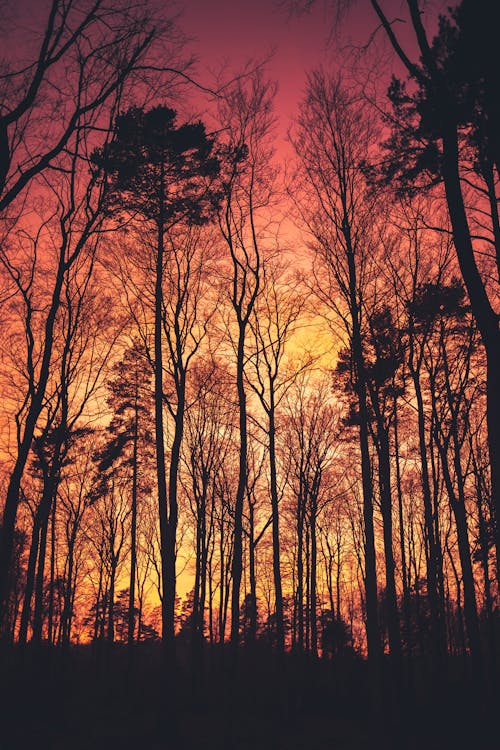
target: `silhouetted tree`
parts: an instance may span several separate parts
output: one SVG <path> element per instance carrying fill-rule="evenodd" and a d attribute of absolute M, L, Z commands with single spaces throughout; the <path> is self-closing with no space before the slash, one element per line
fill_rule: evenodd
<path fill-rule="evenodd" d="M 259 216 L 270 203 L 273 192 L 273 182 L 269 164 L 272 151 L 269 141 L 272 122 L 273 85 L 264 81 L 258 71 L 247 80 L 241 78 L 227 92 L 221 105 L 220 119 L 222 127 L 227 133 L 227 139 L 223 147 L 224 158 L 223 189 L 219 213 L 219 226 L 230 255 L 230 299 L 236 323 L 234 347 L 236 356 L 236 379 L 239 408 L 239 474 L 234 513 L 234 547 L 232 561 L 231 641 L 235 647 L 239 644 L 240 622 L 240 592 L 243 564 L 243 510 L 246 491 L 248 438 L 247 415 L 247 398 L 245 385 L 246 341 L 251 317 L 260 288 L 263 247 L 262 229 L 259 225 Z"/>
<path fill-rule="evenodd" d="M 352 356 L 352 381 L 357 403 L 362 472 L 365 549 L 366 624 L 369 654 L 375 667 L 381 654 L 378 624 L 377 579 L 373 514 L 373 487 L 371 462 L 369 450 L 369 422 L 366 365 L 362 334 L 366 289 L 370 258 L 374 256 L 376 239 L 372 230 L 377 210 L 377 196 L 368 190 L 364 170 L 373 138 L 373 122 L 355 94 L 350 94 L 340 80 L 316 70 L 309 78 L 307 94 L 302 106 L 297 129 L 292 134 L 292 141 L 297 154 L 302 183 L 302 195 L 297 197 L 300 217 L 310 235 L 315 256 L 313 291 L 318 297 L 341 321 L 348 337 Z M 311 190 L 315 198 L 311 202 Z"/>
<path fill-rule="evenodd" d="M 162 583 L 162 622 L 164 643 L 173 646 L 175 601 L 176 539 L 178 516 L 177 486 L 176 477 L 172 478 L 167 491 L 164 437 L 164 376 L 163 327 L 165 306 L 164 289 L 165 266 L 169 263 L 168 238 L 175 228 L 183 222 L 193 225 L 202 224 L 208 220 L 214 207 L 214 191 L 210 189 L 210 184 L 219 172 L 219 161 L 213 154 L 213 139 L 207 137 L 204 125 L 200 122 L 177 125 L 175 111 L 162 105 L 147 111 L 134 107 L 116 118 L 114 135 L 109 144 L 94 154 L 94 162 L 109 175 L 108 209 L 125 215 L 129 220 L 141 221 L 154 236 L 154 348 L 153 363 L 154 373 L 156 462 L 161 545 Z M 172 451 L 174 465 L 180 450 L 183 423 L 185 366 L 178 358 L 174 364 L 179 382 L 176 428 Z"/>

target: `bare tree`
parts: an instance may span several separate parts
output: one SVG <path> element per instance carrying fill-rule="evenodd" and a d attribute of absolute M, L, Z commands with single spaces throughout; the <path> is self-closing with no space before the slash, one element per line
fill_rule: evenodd
<path fill-rule="evenodd" d="M 347 93 L 340 80 L 319 71 L 310 75 L 307 95 L 302 107 L 297 129 L 292 138 L 298 158 L 303 200 L 299 204 L 301 219 L 311 236 L 315 259 L 313 292 L 341 321 L 348 338 L 352 359 L 352 380 L 357 402 L 362 471 L 365 545 L 365 576 L 368 648 L 374 665 L 381 654 L 378 621 L 377 581 L 373 511 L 373 488 L 369 441 L 369 424 L 366 365 L 362 338 L 363 314 L 370 257 L 374 255 L 373 221 L 377 213 L 377 197 L 368 191 L 363 169 L 372 143 L 373 124 L 357 95 Z"/>
<path fill-rule="evenodd" d="M 52 197 L 58 209 L 45 221 L 32 239 L 31 253 L 26 256 L 24 249 L 25 236 L 21 234 L 19 255 L 16 247 L 3 246 L 0 257 L 3 268 L 16 286 L 23 313 L 22 323 L 25 339 L 25 391 L 16 417 L 17 433 L 16 455 L 7 491 L 0 537 L 0 603 L 6 603 L 8 572 L 19 499 L 20 487 L 38 421 L 46 400 L 46 391 L 50 378 L 58 316 L 63 302 L 64 290 L 71 276 L 85 276 L 85 269 L 92 266 L 103 217 L 104 187 L 97 185 L 97 176 L 93 174 L 81 176 L 80 165 L 89 154 L 88 136 L 83 121 L 73 136 L 72 150 L 68 171 L 61 172 L 57 184 L 53 186 Z M 44 245 L 54 257 L 52 272 L 53 284 L 47 292 L 39 282 L 45 271 L 41 258 L 48 255 L 41 250 Z M 43 303 L 39 300 L 42 293 Z"/>
<path fill-rule="evenodd" d="M 284 652 L 285 642 L 282 585 L 281 578 L 279 516 L 280 493 L 278 485 L 276 447 L 276 411 L 280 403 L 297 374 L 297 368 L 289 368 L 289 371 L 282 372 L 286 353 L 286 343 L 300 324 L 298 320 L 304 300 L 291 289 L 290 283 L 279 277 L 279 270 L 270 262 L 263 264 L 263 278 L 261 292 L 254 307 L 251 323 L 255 349 L 251 359 L 253 373 L 249 373 L 249 382 L 259 399 L 266 416 L 267 423 L 263 428 L 266 437 L 269 456 L 269 481 L 272 515 L 273 569 L 275 600 L 276 636 L 278 648 Z"/>
<path fill-rule="evenodd" d="M 111 3 L 101 0 L 51 0 L 44 4 L 43 30 L 36 39 L 21 39 L 20 50 L 31 47 L 32 62 L 16 66 L 16 49 L 11 48 L 11 63 L 0 76 L 0 209 L 2 213 L 49 167 L 64 156 L 81 124 L 97 123 L 102 117 L 103 109 L 113 105 L 128 79 L 147 62 L 147 55 L 160 31 L 172 30 L 172 22 L 167 20 L 160 23 L 147 3 L 123 1 Z"/>
<path fill-rule="evenodd" d="M 272 104 L 275 87 L 262 79 L 262 74 L 258 71 L 252 77 L 238 80 L 225 94 L 220 113 L 221 124 L 226 134 L 225 153 L 225 173 L 223 177 L 223 196 L 219 211 L 219 226 L 229 252 L 231 264 L 230 297 L 236 324 L 235 344 L 236 364 L 236 379 L 239 407 L 239 433 L 240 437 L 238 486 L 236 496 L 234 522 L 234 546 L 232 566 L 231 627 L 231 641 L 236 648 L 239 642 L 240 620 L 240 592 L 243 564 L 243 531 L 242 524 L 247 475 L 248 430 L 247 425 L 247 400 L 245 384 L 246 340 L 252 313 L 259 291 L 261 280 L 263 229 L 263 210 L 269 206 L 273 190 L 273 182 L 269 167 L 272 151 L 269 140 L 272 123 Z"/>

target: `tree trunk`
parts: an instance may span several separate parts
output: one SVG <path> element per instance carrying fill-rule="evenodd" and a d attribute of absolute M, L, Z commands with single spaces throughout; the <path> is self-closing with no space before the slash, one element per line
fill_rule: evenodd
<path fill-rule="evenodd" d="M 60 296 L 66 269 L 64 258 L 65 242 L 60 254 L 58 270 L 52 295 L 51 304 L 45 323 L 43 353 L 38 382 L 30 403 L 13 470 L 9 480 L 0 531 L 0 635 L 3 631 L 3 621 L 8 609 L 9 587 L 9 576 L 13 550 L 16 519 L 19 503 L 21 482 L 28 458 L 37 422 L 42 408 L 47 385 L 52 354 L 55 321 L 60 302 Z"/>
<path fill-rule="evenodd" d="M 137 505 L 138 483 L 138 423 L 139 419 L 138 398 L 138 374 L 136 369 L 134 411 L 133 450 L 133 455 L 132 459 L 133 465 L 131 509 L 131 552 L 129 590 L 128 619 L 128 630 L 127 637 L 128 645 L 132 646 L 134 642 L 135 618 L 135 592 L 137 561 Z"/>
<path fill-rule="evenodd" d="M 434 525 L 434 520 L 427 452 L 424 404 L 419 373 L 414 367 L 410 357 L 409 363 L 416 396 L 417 406 L 421 480 L 424 511 L 424 518 L 426 562 L 426 580 L 431 622 L 431 649 L 434 665 L 437 670 L 446 653 L 446 635 L 444 627 L 443 615 L 438 590 L 438 553 Z"/>
<path fill-rule="evenodd" d="M 42 639 L 43 624 L 44 616 L 44 595 L 45 565 L 48 529 L 52 500 L 54 496 L 54 487 L 50 478 L 47 478 L 44 488 L 44 498 L 42 499 L 43 509 L 40 522 L 40 534 L 38 560 L 38 564 L 35 587 L 35 597 L 33 621 L 33 642 L 40 643 Z"/>
<path fill-rule="evenodd" d="M 114 608 L 115 590 L 116 568 L 114 560 L 111 565 L 110 580 L 108 598 L 108 611 L 107 634 L 107 639 L 109 643 L 114 643 Z"/>
<path fill-rule="evenodd" d="M 161 606 L 162 610 L 162 643 L 166 645 L 169 635 L 169 614 L 166 591 L 169 572 L 167 564 L 168 546 L 167 482 L 166 478 L 164 436 L 163 409 L 163 362 L 162 339 L 163 284 L 164 234 L 163 223 L 160 219 L 158 226 L 155 289 L 154 353 L 154 396 L 155 430 L 156 464 L 159 522 L 160 528 L 160 548 L 162 584 Z"/>
<path fill-rule="evenodd" d="M 304 574 L 303 569 L 304 565 L 303 556 L 304 522 L 304 517 L 302 493 L 301 492 L 297 502 L 297 579 L 296 602 L 296 608 L 297 614 L 296 618 L 297 626 L 297 634 L 296 639 L 299 652 L 302 652 L 304 648 L 304 595 L 303 591 L 304 579 Z"/>
<path fill-rule="evenodd" d="M 317 509 L 315 498 L 314 505 L 311 509 L 310 527 L 311 547 L 310 585 L 310 612 L 311 634 L 311 649 L 312 653 L 316 658 L 318 655 L 318 643 L 317 620 L 317 582 L 316 578 L 317 572 L 317 545 L 316 522 Z"/>
<path fill-rule="evenodd" d="M 496 568 L 498 589 L 500 592 L 500 463 L 499 459 L 500 447 L 500 334 L 498 317 L 491 305 L 482 279 L 476 264 L 469 226 L 461 186 L 459 170 L 459 154 L 457 130 L 455 125 L 448 123 L 443 130 L 443 147 L 442 170 L 454 242 L 462 275 L 469 297 L 472 309 L 486 352 L 487 374 L 487 411 L 488 439 L 491 474 L 493 525 L 497 564 Z"/>
<path fill-rule="evenodd" d="M 175 608 L 176 586 L 176 548 L 178 517 L 178 478 L 180 459 L 180 454 L 183 435 L 185 403 L 185 384 L 184 375 L 182 375 L 176 411 L 174 435 L 171 449 L 168 490 L 169 510 L 167 533 L 166 583 L 164 587 L 164 594 L 166 598 L 167 620 L 167 637 L 169 644 L 169 649 L 173 651 L 175 634 Z"/>
<path fill-rule="evenodd" d="M 76 537 L 76 530 L 71 536 L 68 546 L 68 554 L 67 575 L 65 584 L 64 599 L 61 628 L 62 634 L 62 643 L 66 646 L 70 644 L 71 628 L 73 601 L 73 580 L 74 558 L 74 549 Z"/>
<path fill-rule="evenodd" d="M 239 429 L 240 435 L 239 458 L 239 472 L 234 514 L 234 535 L 232 569 L 231 625 L 231 643 L 235 649 L 239 645 L 240 633 L 239 621 L 240 617 L 240 591 L 243 565 L 242 526 L 244 500 L 246 491 L 247 473 L 247 419 L 246 396 L 244 381 L 245 328 L 240 320 L 237 353 L 237 388 L 239 408 Z"/>
<path fill-rule="evenodd" d="M 348 212 L 345 205 L 344 210 L 343 232 L 346 244 L 349 279 L 349 307 L 352 325 L 351 342 L 351 349 L 354 368 L 354 386 L 357 397 L 359 410 L 359 435 L 361 458 L 363 501 L 365 575 L 366 624 L 368 655 L 374 666 L 374 683 L 377 679 L 378 665 L 382 654 L 379 628 L 377 579 L 373 507 L 373 489 L 368 437 L 368 413 L 365 371 L 360 324 L 360 312 L 358 300 L 358 286 L 354 251 L 351 235 Z"/>
<path fill-rule="evenodd" d="M 399 440 L 397 399 L 395 395 L 394 399 L 393 420 L 394 444 L 395 452 L 396 486 L 397 490 L 398 506 L 399 535 L 401 562 L 401 568 L 403 592 L 403 613 L 407 655 L 410 655 L 410 645 L 408 639 L 410 635 L 411 602 L 408 571 L 406 556 L 405 531 L 403 504 L 403 494 L 401 480 L 401 472 L 399 448 Z"/>
<path fill-rule="evenodd" d="M 379 463 L 379 485 L 381 509 L 382 513 L 386 582 L 387 617 L 389 637 L 390 653 L 396 664 L 401 660 L 401 639 L 395 579 L 395 566 L 393 550 L 393 529 L 390 460 L 389 434 L 386 426 L 379 421 L 377 425 L 377 443 Z"/>
<path fill-rule="evenodd" d="M 19 645 L 24 645 L 27 640 L 27 635 L 29 623 L 31 615 L 31 604 L 35 582 L 36 566 L 38 554 L 42 509 L 41 502 L 34 516 L 32 533 L 28 563 L 26 573 L 26 578 L 24 598 L 18 638 Z"/>
<path fill-rule="evenodd" d="M 269 413 L 269 451 L 270 473 L 270 487 L 272 516 L 273 574 L 275 593 L 276 642 L 277 649 L 283 653 L 285 647 L 284 624 L 283 601 L 281 574 L 280 551 L 279 516 L 279 502 L 277 485 L 275 417 L 274 393 L 272 390 Z"/>
<path fill-rule="evenodd" d="M 55 584 L 55 563 L 56 541 L 56 526 L 55 522 L 56 518 L 56 498 L 55 496 L 52 503 L 51 522 L 51 550 L 50 573 L 49 593 L 48 612 L 48 623 L 47 627 L 48 637 L 48 641 L 51 646 L 54 642 L 53 624 L 54 618 L 54 606 Z"/>

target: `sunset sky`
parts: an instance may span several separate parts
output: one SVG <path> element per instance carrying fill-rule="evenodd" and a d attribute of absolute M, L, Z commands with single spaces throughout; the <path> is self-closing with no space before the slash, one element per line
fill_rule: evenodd
<path fill-rule="evenodd" d="M 278 80 L 279 89 L 276 101 L 281 133 L 284 138 L 291 119 L 295 116 L 298 103 L 304 91 L 306 73 L 319 66 L 340 67 L 346 59 L 348 46 L 365 43 L 375 24 L 374 13 L 365 0 L 356 4 L 342 26 L 342 41 L 334 38 L 330 32 L 332 19 L 327 4 L 321 0 L 312 12 L 291 16 L 287 9 L 274 0 L 256 0 L 250 3 L 245 0 L 186 0 L 181 24 L 186 34 L 194 40 L 188 45 L 199 59 L 198 68 L 200 80 L 208 82 L 225 64 L 230 71 L 238 72 L 248 60 L 265 58 L 273 54 L 266 67 L 269 77 Z M 398 0 L 390 0 L 389 5 L 399 5 Z"/>
<path fill-rule="evenodd" d="M 197 59 L 195 79 L 207 86 L 213 86 L 215 78 L 225 69 L 224 79 L 241 71 L 246 62 L 253 60 L 261 61 L 269 57 L 266 67 L 268 76 L 278 82 L 279 88 L 276 103 L 280 131 L 283 142 L 304 90 L 307 72 L 321 65 L 333 69 L 348 68 L 351 54 L 371 41 L 369 69 L 373 77 L 375 55 L 381 65 L 374 76 L 384 91 L 393 61 L 393 55 L 380 56 L 388 49 L 384 33 L 376 33 L 373 41 L 372 36 L 377 27 L 377 20 L 369 0 L 355 0 L 339 26 L 334 30 L 332 4 L 329 0 L 318 0 L 311 11 L 297 14 L 290 13 L 286 0 L 255 0 L 251 3 L 246 0 L 185 0 L 172 5 L 180 12 L 179 24 L 187 38 L 186 55 L 192 55 Z M 17 49 L 29 38 L 35 40 L 45 24 L 45 5 L 35 0 L 20 0 L 15 5 L 2 10 L 4 23 L 0 33 L 0 42 L 5 50 Z M 383 6 L 389 17 L 397 21 L 398 35 L 405 41 L 405 29 L 409 26 L 405 20 L 405 4 L 399 0 L 384 0 Z M 435 18 L 433 9 L 445 6 L 444 0 L 434 0 L 429 5 L 429 16 Z M 9 28 L 8 37 L 3 33 Z"/>
<path fill-rule="evenodd" d="M 0 0 L 0 665 L 0 748 L 159 748 L 255 750 L 497 747 L 494 713 L 500 702 L 500 329 L 500 123 L 495 4 L 492 0 Z"/>

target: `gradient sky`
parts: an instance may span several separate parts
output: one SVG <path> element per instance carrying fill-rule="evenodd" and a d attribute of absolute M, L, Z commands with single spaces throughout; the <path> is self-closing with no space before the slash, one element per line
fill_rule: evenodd
<path fill-rule="evenodd" d="M 331 56 L 326 29 L 326 15 L 321 11 L 299 17 L 289 18 L 286 11 L 278 9 L 272 0 L 255 0 L 251 3 L 244 0 L 186 0 L 185 11 L 181 23 L 188 35 L 195 37 L 195 41 L 190 45 L 199 59 L 199 69 L 202 76 L 205 67 L 217 71 L 227 60 L 231 69 L 238 70 L 250 58 L 263 58 L 274 51 L 274 55 L 268 65 L 269 75 L 279 81 L 279 108 L 285 116 L 293 114 L 298 95 L 303 88 L 304 71 L 328 60 Z"/>
<path fill-rule="evenodd" d="M 285 0 L 232 0 L 182 0 L 178 6 L 184 9 L 181 19 L 181 26 L 190 39 L 188 48 L 198 59 L 197 76 L 204 84 L 213 85 L 214 76 L 226 63 L 229 72 L 237 73 L 249 59 L 262 59 L 274 51 L 273 57 L 267 64 L 267 76 L 278 81 L 279 89 L 276 101 L 276 108 L 281 136 L 284 141 L 291 119 L 296 115 L 298 103 L 304 93 L 306 73 L 321 65 L 331 69 L 348 65 L 354 48 L 358 49 L 366 44 L 378 26 L 378 20 L 369 0 L 354 0 L 336 35 L 332 33 L 332 7 L 336 0 L 317 0 L 312 11 L 298 16 L 288 14 Z M 371 61 L 366 61 L 366 72 L 371 74 L 380 93 L 385 93 L 395 60 L 384 32 L 380 28 L 371 47 Z M 398 35 L 411 50 L 413 39 L 409 24 L 404 20 L 409 16 L 405 0 L 384 0 L 382 5 L 390 20 L 399 19 L 395 27 Z M 429 0 L 427 16 L 435 21 L 437 15 L 436 10 L 450 4 L 447 0 Z M 376 56 L 379 68 L 375 70 L 372 63 Z"/>
<path fill-rule="evenodd" d="M 231 71 L 238 72 L 249 59 L 261 59 L 274 52 L 273 56 L 267 65 L 268 75 L 279 83 L 276 107 L 283 133 L 296 112 L 298 102 L 304 90 L 306 73 L 322 64 L 326 66 L 337 66 L 344 58 L 337 44 L 330 38 L 331 18 L 327 10 L 328 3 L 319 0 L 313 12 L 292 17 L 273 0 L 185 0 L 181 25 L 187 35 L 193 39 L 189 46 L 199 60 L 197 73 L 203 81 L 211 81 L 210 72 L 218 72 L 226 62 Z M 342 44 L 364 43 L 375 26 L 375 16 L 367 0 L 360 0 L 347 18 L 342 30 Z M 390 5 L 394 5 L 395 0 L 391 0 Z"/>
<path fill-rule="evenodd" d="M 267 67 L 268 76 L 278 81 L 279 89 L 276 101 L 276 110 L 283 139 L 304 90 L 306 72 L 322 65 L 335 68 L 345 63 L 350 49 L 364 45 L 377 27 L 377 20 L 369 0 L 355 0 L 340 28 L 340 37 L 332 38 L 332 8 L 336 0 L 317 0 L 311 12 L 298 15 L 289 15 L 286 0 L 176 0 L 175 7 L 182 11 L 180 24 L 189 41 L 185 51 L 198 57 L 196 77 L 203 84 L 213 87 L 215 75 L 226 65 L 228 78 L 241 70 L 246 62 L 252 59 L 261 60 L 275 52 Z M 45 25 L 49 0 L 12 0 L 4 7 L 0 1 L 0 44 L 7 52 L 17 38 L 24 40 L 26 30 L 36 35 Z M 383 8 L 391 19 L 404 17 L 406 3 L 402 0 L 383 0 Z M 430 5 L 443 7 L 449 3 L 444 0 L 431 0 Z M 404 34 L 409 24 L 397 24 L 398 35 Z M 383 46 L 386 42 L 384 33 L 378 33 L 377 40 Z M 165 10 L 170 13 L 169 3 L 165 2 Z M 435 10 L 430 9 L 430 15 L 435 17 Z"/>

